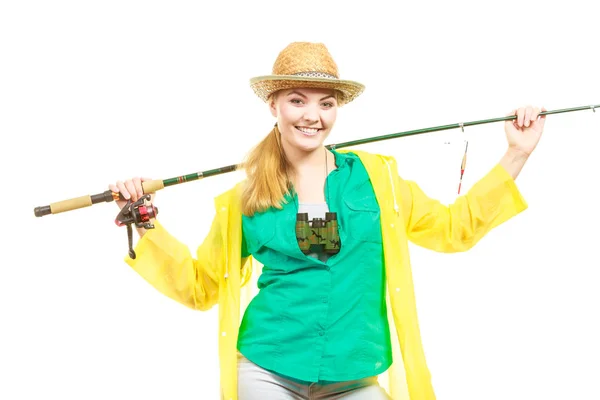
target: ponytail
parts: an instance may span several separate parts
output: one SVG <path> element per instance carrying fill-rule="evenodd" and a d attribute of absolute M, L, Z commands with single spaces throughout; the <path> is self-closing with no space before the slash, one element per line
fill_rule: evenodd
<path fill-rule="evenodd" d="M 284 197 L 289 191 L 291 187 L 291 182 L 289 177 L 291 173 L 291 167 L 288 162 L 281 146 L 280 133 L 276 125 L 271 131 L 248 155 L 244 164 L 244 169 L 246 170 L 247 180 L 242 193 L 242 213 L 251 217 L 254 213 L 263 211 L 271 207 L 281 209 Z"/>

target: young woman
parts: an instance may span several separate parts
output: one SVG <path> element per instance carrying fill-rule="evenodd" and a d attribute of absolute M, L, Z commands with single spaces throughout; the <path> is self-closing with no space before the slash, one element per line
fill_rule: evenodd
<path fill-rule="evenodd" d="M 498 164 L 450 207 L 426 196 L 415 183 L 399 178 L 393 157 L 357 151 L 328 150 L 323 144 L 335 124 L 337 109 L 360 95 L 365 87 L 359 83 L 339 79 L 336 65 L 324 44 L 292 43 L 278 55 L 271 75 L 252 78 L 251 85 L 256 94 L 267 103 L 276 123 L 270 134 L 251 151 L 244 164 L 247 178 L 215 199 L 216 213 L 210 232 L 194 256 L 156 220 L 152 231 L 139 230 L 136 259 L 126 258 L 126 262 L 159 291 L 188 307 L 205 311 L 218 303 L 220 325 L 219 346 L 222 398 L 246 400 L 269 399 L 397 399 L 426 400 L 435 398 L 420 338 L 408 250 L 408 241 L 435 251 L 454 252 L 469 250 L 489 231 L 527 208 L 514 181 L 541 137 L 545 120 L 538 108 L 525 107 L 515 110 L 516 120 L 504 123 L 509 147 Z M 253 258 L 264 266 L 257 282 L 259 291 L 242 313 L 241 287 L 250 281 Z M 109 185 L 110 189 L 136 201 L 142 193 L 141 178 Z M 301 229 L 314 219 L 329 220 L 327 229 L 318 230 L 316 221 L 307 232 Z M 389 372 L 389 394 L 378 384 L 377 375 Z"/>

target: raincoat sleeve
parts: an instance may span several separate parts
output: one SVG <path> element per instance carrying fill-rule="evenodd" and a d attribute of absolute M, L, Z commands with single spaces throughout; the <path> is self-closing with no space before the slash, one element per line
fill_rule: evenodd
<path fill-rule="evenodd" d="M 471 248 L 486 234 L 491 230 L 529 207 L 519 191 L 512 176 L 498 163 L 464 195 L 458 197 L 454 203 L 448 206 L 428 197 L 415 182 L 400 178 L 399 188 L 408 239 L 419 246 L 436 251 L 448 253 L 465 251 Z"/>
<path fill-rule="evenodd" d="M 147 231 L 140 239 L 135 247 L 136 260 L 126 256 L 125 261 L 150 284 L 160 292 L 172 299 L 190 308 L 203 311 L 208 310 L 218 302 L 219 293 L 219 271 L 223 256 L 223 242 L 220 225 L 215 216 L 210 230 L 203 243 L 198 248 L 194 258 L 188 247 L 171 235 L 158 220 L 154 221 L 155 228 Z"/>

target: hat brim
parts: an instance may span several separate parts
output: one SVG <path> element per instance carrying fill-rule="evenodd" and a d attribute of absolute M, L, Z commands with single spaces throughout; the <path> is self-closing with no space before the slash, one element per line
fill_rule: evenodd
<path fill-rule="evenodd" d="M 354 81 L 290 75 L 268 75 L 266 76 L 261 76 L 250 79 L 250 86 L 259 98 L 266 102 L 269 96 L 278 90 L 303 87 L 310 88 L 319 88 L 334 89 L 340 91 L 344 97 L 341 105 L 351 102 L 363 92 L 366 87 L 362 84 Z"/>

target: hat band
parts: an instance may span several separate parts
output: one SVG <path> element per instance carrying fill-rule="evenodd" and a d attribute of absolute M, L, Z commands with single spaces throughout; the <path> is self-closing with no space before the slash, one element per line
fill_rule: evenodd
<path fill-rule="evenodd" d="M 335 80 L 339 79 L 337 77 L 323 72 L 315 71 L 312 71 L 308 72 L 303 72 L 292 74 L 295 76 L 311 77 L 318 78 L 335 79 Z"/>

